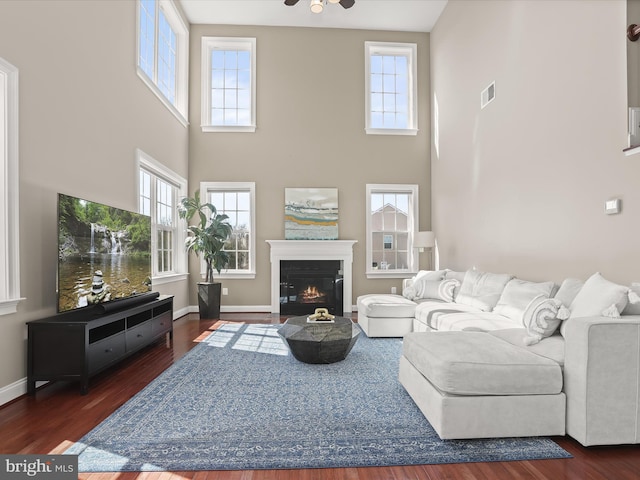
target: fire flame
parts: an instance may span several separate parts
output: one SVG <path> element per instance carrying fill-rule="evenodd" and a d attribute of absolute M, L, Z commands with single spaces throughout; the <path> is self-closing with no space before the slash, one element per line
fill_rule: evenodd
<path fill-rule="evenodd" d="M 301 292 L 303 302 L 313 302 L 325 298 L 326 294 L 318 289 L 316 286 L 309 286 Z"/>

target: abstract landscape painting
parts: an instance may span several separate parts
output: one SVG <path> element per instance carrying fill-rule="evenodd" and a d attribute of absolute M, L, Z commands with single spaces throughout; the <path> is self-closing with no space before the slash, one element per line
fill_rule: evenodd
<path fill-rule="evenodd" d="M 285 240 L 338 240 L 338 188 L 285 188 Z"/>

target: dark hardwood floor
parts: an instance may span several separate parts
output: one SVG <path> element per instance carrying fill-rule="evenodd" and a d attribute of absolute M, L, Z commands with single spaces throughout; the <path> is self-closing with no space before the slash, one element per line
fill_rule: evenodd
<path fill-rule="evenodd" d="M 0 408 L 0 452 L 4 454 L 29 453 L 60 453 L 103 420 L 194 346 L 200 336 L 215 328 L 220 322 L 279 323 L 284 319 L 270 314 L 246 314 L 223 314 L 220 321 L 202 321 L 193 316 L 184 317 L 174 322 L 174 338 L 171 345 L 158 342 L 117 366 L 91 379 L 89 395 L 79 395 L 79 384 L 57 382 L 39 389 L 35 397 L 24 396 Z M 80 474 L 79 478 L 89 480 L 188 480 L 359 480 L 472 479 L 493 480 L 497 479 L 640 480 L 640 446 L 600 447 L 585 448 L 569 437 L 555 437 L 555 441 L 575 457 L 570 459 L 412 466 L 402 467 L 288 470 L 225 471 Z"/>

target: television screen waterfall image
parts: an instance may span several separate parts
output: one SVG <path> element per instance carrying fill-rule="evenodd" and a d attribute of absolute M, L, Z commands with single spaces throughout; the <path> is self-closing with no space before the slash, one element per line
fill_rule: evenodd
<path fill-rule="evenodd" d="M 151 228 L 150 217 L 144 215 L 65 195 L 58 194 L 58 312 L 63 312 L 96 304 L 118 300 L 151 291 Z"/>

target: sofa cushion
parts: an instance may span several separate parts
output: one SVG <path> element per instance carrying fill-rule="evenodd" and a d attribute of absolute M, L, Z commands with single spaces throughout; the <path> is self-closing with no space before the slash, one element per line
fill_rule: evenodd
<path fill-rule="evenodd" d="M 416 303 L 407 299 L 400 295 L 388 294 L 368 294 L 357 297 L 357 304 L 358 312 L 372 318 L 382 317 L 401 318 L 414 317 Z"/>
<path fill-rule="evenodd" d="M 524 349 L 530 352 L 550 359 L 562 366 L 564 365 L 564 350 L 565 344 L 564 337 L 557 333 L 541 340 L 539 343 L 528 345 L 525 342 L 528 335 L 526 331 L 520 328 L 512 328 L 514 329 L 495 330 L 487 333 L 506 342 L 516 347 Z"/>
<path fill-rule="evenodd" d="M 491 312 L 474 311 L 476 312 L 467 312 L 445 313 L 436 317 L 433 328 L 440 331 L 469 331 L 484 332 L 501 329 L 512 328 L 516 325 L 514 321 L 502 315 Z"/>
<path fill-rule="evenodd" d="M 555 285 L 552 281 L 539 283 L 516 279 L 512 279 L 506 285 L 493 311 L 510 318 L 519 324 L 522 323 L 525 310 L 529 307 L 530 303 L 536 298 L 546 298 L 550 297 Z"/>
<path fill-rule="evenodd" d="M 453 313 L 470 312 L 479 313 L 480 311 L 476 308 L 468 305 L 444 302 L 435 300 L 417 300 L 418 304 L 415 310 L 415 318 L 416 320 L 433 329 L 438 329 L 439 319 L 440 316 Z"/>
<path fill-rule="evenodd" d="M 405 335 L 403 343 L 403 355 L 412 365 L 436 387 L 443 392 L 454 395 L 508 395 L 557 394 L 561 392 L 563 384 L 561 368 L 557 362 L 512 345 L 487 333 L 475 332 L 415 332 Z"/>
<path fill-rule="evenodd" d="M 498 274 L 481 272 L 473 270 L 468 270 L 465 275 L 464 280 L 456 297 L 455 302 L 472 306 L 484 311 L 491 311 L 497 303 L 506 285 L 513 277 L 507 274 Z"/>
<path fill-rule="evenodd" d="M 630 301 L 621 313 L 623 315 L 640 315 L 640 302 L 633 303 Z M 640 285 L 636 283 L 631 285 L 630 289 L 635 295 L 640 296 Z"/>
<path fill-rule="evenodd" d="M 629 287 L 613 283 L 606 279 L 599 273 L 595 273 L 586 281 L 572 302 L 570 308 L 571 313 L 569 319 L 561 325 L 561 333 L 564 335 L 566 331 L 566 323 L 576 318 L 595 316 L 618 317 L 628 303 Z"/>

